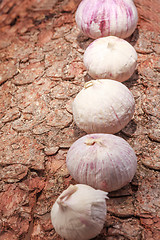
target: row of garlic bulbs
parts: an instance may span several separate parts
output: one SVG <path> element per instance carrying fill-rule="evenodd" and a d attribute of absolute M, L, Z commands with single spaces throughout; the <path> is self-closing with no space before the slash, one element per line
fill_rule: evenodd
<path fill-rule="evenodd" d="M 136 28 L 138 17 L 136 8 L 132 0 L 82 0 L 76 12 L 76 20 L 77 24 L 83 33 L 94 39 L 98 38 L 89 45 L 84 54 L 84 64 L 89 74 L 94 80 L 86 83 L 84 87 L 78 94 L 74 100 L 73 105 L 73 115 L 75 123 L 88 134 L 82 137 L 72 144 L 67 154 L 66 163 L 70 174 L 80 184 L 74 185 L 70 185 L 58 198 L 54 204 L 51 211 L 51 217 L 52 223 L 57 233 L 67 240 L 87 240 L 92 238 L 99 234 L 103 227 L 106 217 L 106 205 L 107 191 L 113 191 L 119 189 L 131 181 L 136 171 L 137 161 L 134 151 L 128 143 L 123 139 L 113 134 L 118 132 L 129 123 L 134 113 L 135 102 L 132 94 L 126 86 L 120 83 L 130 78 L 135 70 L 137 61 L 137 54 L 134 48 L 126 41 L 120 38 L 125 38 L 131 35 Z"/>

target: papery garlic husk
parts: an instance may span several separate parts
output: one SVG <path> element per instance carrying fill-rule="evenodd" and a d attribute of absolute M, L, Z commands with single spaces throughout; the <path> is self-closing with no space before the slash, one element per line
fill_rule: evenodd
<path fill-rule="evenodd" d="M 108 36 L 110 37 L 106 37 L 97 39 L 90 44 L 87 48 L 84 54 L 84 64 L 90 76 L 94 79 L 111 79 L 116 80 L 122 82 L 129 79 L 131 77 L 135 70 L 137 63 L 137 54 L 134 48 L 131 44 L 124 40 L 120 38 L 112 36 Z"/>
<path fill-rule="evenodd" d="M 122 38 L 126 38 L 130 36 L 134 31 L 137 25 L 138 17 L 138 13 L 133 1 L 131 0 L 82 0 L 76 12 L 76 23 L 83 33 L 91 38 L 96 39 L 96 38 L 110 36 L 110 35 L 115 36 Z"/>
<path fill-rule="evenodd" d="M 134 98 L 132 94 L 128 88 L 123 84 L 119 82 L 114 80 L 104 79 L 98 80 L 93 80 L 86 83 L 84 87 L 77 95 L 74 100 L 72 105 L 73 111 L 73 117 L 76 124 L 79 128 L 83 130 L 87 133 L 109 133 L 113 134 L 118 132 L 128 124 L 132 117 L 134 113 L 135 103 Z"/>
<path fill-rule="evenodd" d="M 99 234 L 103 227 L 106 217 L 107 210 L 106 209 L 106 203 L 105 199 L 107 198 L 107 193 L 103 191 L 99 190 L 95 190 L 95 189 L 89 186 L 81 184 L 75 185 L 70 185 L 58 198 L 54 204 L 51 211 L 51 220 L 54 227 L 56 231 L 59 235 L 67 240 L 87 240 L 94 237 Z"/>
<path fill-rule="evenodd" d="M 137 166 L 137 158 L 133 149 L 123 138 L 110 134 L 89 134 L 80 138 L 72 144 L 67 154 L 66 162 L 68 170 L 70 174 L 78 183 L 85 184 L 89 185 L 95 188 L 103 190 L 109 192 L 117 190 L 121 188 L 130 182 L 133 178 L 135 174 Z"/>

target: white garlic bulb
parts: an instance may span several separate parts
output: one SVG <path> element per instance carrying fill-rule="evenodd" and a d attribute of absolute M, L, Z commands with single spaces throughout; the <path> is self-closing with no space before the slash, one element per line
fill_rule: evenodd
<path fill-rule="evenodd" d="M 95 189 L 89 186 L 81 184 L 75 185 L 70 185 L 58 198 L 54 204 L 51 211 L 51 220 L 54 227 L 56 231 L 59 235 L 67 240 L 87 240 L 94 237 L 99 234 L 103 227 L 106 217 L 106 204 L 105 200 L 107 197 L 107 193 L 103 191 L 99 190 L 95 190 Z"/>
<path fill-rule="evenodd" d="M 80 138 L 72 144 L 67 154 L 66 162 L 68 170 L 71 176 L 79 183 L 87 184 L 95 188 L 103 190 L 109 192 L 120 189 L 131 181 L 136 171 L 137 165 L 137 159 L 133 149 L 124 139 L 114 135 L 110 134 L 89 134 Z"/>
<path fill-rule="evenodd" d="M 86 83 L 84 87 L 77 95 L 74 100 L 72 105 L 73 109 L 73 117 L 75 122 L 78 127 L 88 133 L 111 133 L 113 134 L 118 132 L 128 124 L 132 117 L 134 113 L 135 102 L 132 94 L 126 86 L 118 81 L 105 79 L 101 79 L 99 80 L 93 80 Z"/>
<path fill-rule="evenodd" d="M 133 46 L 126 41 L 120 38 L 112 36 L 108 36 L 110 37 L 106 37 L 97 39 L 90 44 L 86 50 L 84 54 L 84 64 L 90 76 L 94 79 L 111 79 L 116 80 L 122 82 L 130 78 L 134 72 L 137 64 L 137 54 Z"/>
<path fill-rule="evenodd" d="M 76 22 L 78 26 L 84 34 L 94 39 L 101 37 L 105 37 L 110 35 L 125 38 L 129 37 L 134 31 L 137 25 L 138 17 L 137 10 L 132 0 L 82 0 L 76 12 Z"/>

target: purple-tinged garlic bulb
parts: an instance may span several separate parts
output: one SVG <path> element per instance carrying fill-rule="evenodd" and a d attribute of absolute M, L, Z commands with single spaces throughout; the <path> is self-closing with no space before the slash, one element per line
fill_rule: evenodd
<path fill-rule="evenodd" d="M 103 227 L 106 217 L 107 210 L 106 207 L 106 203 L 105 199 L 108 198 L 106 192 L 100 190 L 96 190 L 89 186 L 82 184 L 78 184 L 76 185 L 71 185 L 65 190 L 63 192 L 58 198 L 54 204 L 51 211 L 51 220 L 54 227 L 56 231 L 59 235 L 67 240 L 87 240 L 93 238 L 100 233 Z"/>
<path fill-rule="evenodd" d="M 89 185 L 97 189 L 100 189 L 109 192 L 120 189 L 131 181 L 135 174 L 137 166 L 137 159 L 134 151 L 130 145 L 124 139 L 114 135 L 110 134 L 89 134 L 80 138 L 72 144 L 67 154 L 66 162 L 68 170 L 70 174 L 78 183 L 85 184 Z"/>
<path fill-rule="evenodd" d="M 138 17 L 137 10 L 132 0 L 82 0 L 76 12 L 76 22 L 78 26 L 82 31 L 86 35 L 94 39 L 101 37 L 105 37 L 110 35 L 115 36 L 122 38 L 126 38 L 130 36 L 134 31 L 137 25 Z"/>
<path fill-rule="evenodd" d="M 109 37 L 105 37 L 94 40 L 87 48 L 84 54 L 84 64 L 90 76 L 94 79 L 112 79 L 121 82 L 128 80 L 131 77 L 135 70 L 137 63 L 137 55 L 136 51 L 132 45 L 126 41 L 120 38 L 113 36 L 107 36 Z"/>
<path fill-rule="evenodd" d="M 72 105 L 73 111 L 73 117 L 76 124 L 79 128 L 83 130 L 87 133 L 108 133 L 113 134 L 118 132 L 128 124 L 134 114 L 135 104 L 134 98 L 130 90 L 123 84 L 117 81 L 108 79 L 100 79 L 94 80 L 85 83 L 84 87 L 77 95 L 74 100 Z"/>

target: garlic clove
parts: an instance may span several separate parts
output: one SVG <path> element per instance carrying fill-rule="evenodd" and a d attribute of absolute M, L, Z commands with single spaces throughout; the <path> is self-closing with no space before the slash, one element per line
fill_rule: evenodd
<path fill-rule="evenodd" d="M 137 63 L 137 54 L 133 46 L 126 41 L 117 37 L 111 36 L 108 37 L 100 38 L 92 42 L 87 48 L 84 54 L 84 59 L 83 57 L 84 64 L 90 76 L 94 79 L 111 79 L 116 80 L 121 82 L 125 81 L 131 77 L 135 70 Z"/>
<path fill-rule="evenodd" d="M 105 221 L 106 215 L 106 205 L 105 200 L 107 197 L 107 193 L 103 191 L 99 190 L 95 190 L 95 189 L 89 186 L 81 184 L 71 185 L 70 184 L 69 188 L 64 191 L 58 198 L 54 204 L 51 211 L 51 217 L 52 223 L 57 233 L 67 240 L 86 240 L 94 237 L 99 234 L 103 227 Z"/>
<path fill-rule="evenodd" d="M 72 105 L 73 111 L 73 117 L 76 124 L 79 128 L 83 130 L 87 133 L 108 133 L 113 134 L 118 132 L 128 124 L 132 117 L 134 113 L 135 103 L 134 98 L 132 94 L 126 86 L 119 82 L 114 80 L 104 79 L 98 79 L 87 83 L 87 87 L 84 87 L 77 95 L 74 100 Z"/>
<path fill-rule="evenodd" d="M 111 36 L 109 35 L 116 36 L 122 38 L 126 38 L 130 36 L 134 31 L 137 25 L 138 17 L 137 10 L 132 0 L 99 0 L 83 0 L 79 5 L 76 12 L 75 19 L 76 17 L 76 22 L 78 26 L 84 34 L 94 39 L 102 37 Z"/>

